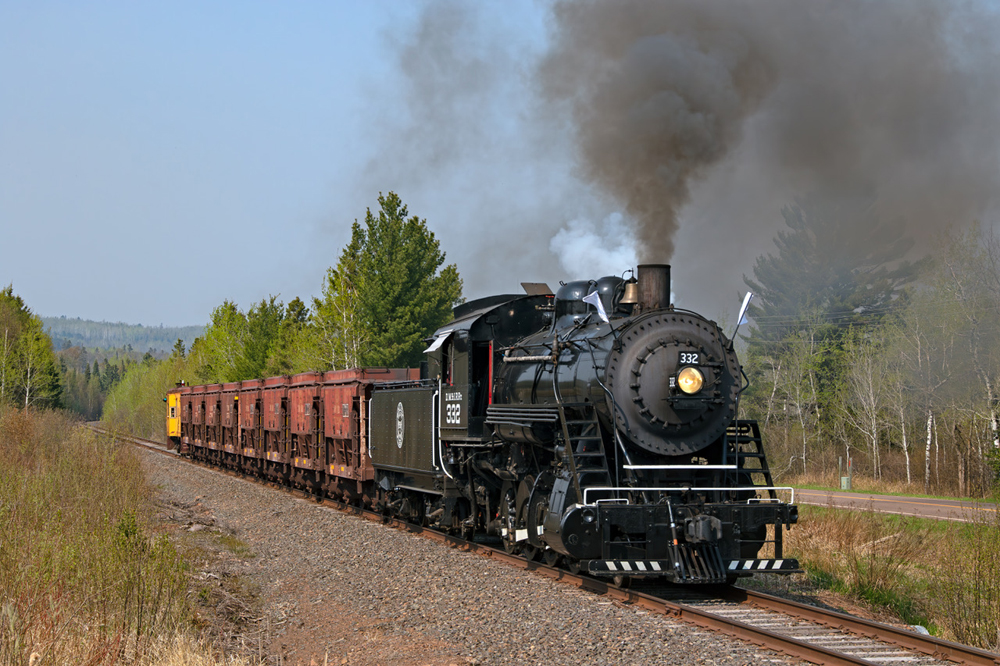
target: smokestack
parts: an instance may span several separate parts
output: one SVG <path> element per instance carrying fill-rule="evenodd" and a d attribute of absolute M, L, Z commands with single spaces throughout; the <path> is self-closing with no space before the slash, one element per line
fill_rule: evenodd
<path fill-rule="evenodd" d="M 670 304 L 670 266 L 666 264 L 646 264 L 638 266 L 639 305 L 642 311 L 668 308 Z"/>

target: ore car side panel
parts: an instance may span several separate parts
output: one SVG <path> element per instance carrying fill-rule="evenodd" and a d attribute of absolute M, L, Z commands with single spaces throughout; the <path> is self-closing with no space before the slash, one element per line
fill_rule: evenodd
<path fill-rule="evenodd" d="M 262 409 L 261 404 L 261 392 L 262 380 L 254 379 L 242 381 L 239 395 L 240 399 L 238 403 L 240 438 L 243 456 L 250 458 L 263 458 L 263 452 L 261 422 Z"/>

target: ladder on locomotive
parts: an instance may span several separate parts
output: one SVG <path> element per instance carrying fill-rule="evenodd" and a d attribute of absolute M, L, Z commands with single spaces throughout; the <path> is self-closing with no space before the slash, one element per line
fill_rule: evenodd
<path fill-rule="evenodd" d="M 730 448 L 729 454 L 736 457 L 736 472 L 735 485 L 741 487 L 758 487 L 767 488 L 768 497 L 772 499 L 776 498 L 772 476 L 763 449 L 759 426 L 756 420 L 737 420 L 727 428 L 727 437 Z"/>
<path fill-rule="evenodd" d="M 613 486 L 602 435 L 596 411 L 591 403 L 563 403 L 559 401 L 558 407 L 563 443 L 563 457 L 569 469 L 574 488 L 577 494 L 577 501 L 583 502 L 583 490 L 589 487 L 609 487 Z M 611 490 L 606 493 L 589 494 L 588 500 L 610 497 Z"/>

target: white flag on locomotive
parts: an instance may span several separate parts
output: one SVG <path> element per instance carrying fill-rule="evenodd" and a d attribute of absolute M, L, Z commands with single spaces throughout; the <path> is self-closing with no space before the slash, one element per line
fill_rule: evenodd
<path fill-rule="evenodd" d="M 598 292 L 594 291 L 589 294 L 582 299 L 584 302 L 596 307 L 599 317 L 605 322 L 609 322 L 609 318 L 607 316 Z"/>

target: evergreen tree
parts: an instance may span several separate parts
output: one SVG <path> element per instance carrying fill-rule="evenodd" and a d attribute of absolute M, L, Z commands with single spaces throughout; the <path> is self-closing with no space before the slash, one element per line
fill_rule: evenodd
<path fill-rule="evenodd" d="M 314 336 L 309 335 L 310 310 L 300 298 L 294 298 L 287 306 L 265 367 L 265 374 L 271 375 L 294 374 L 323 366 L 315 354 L 313 340 Z"/>
<path fill-rule="evenodd" d="M 14 294 L 12 284 L 0 292 L 0 400 L 27 408 L 32 406 L 59 407 L 62 388 L 60 366 L 50 338 L 45 332 L 42 320 L 31 312 L 21 297 Z"/>
<path fill-rule="evenodd" d="M 197 371 L 201 379 L 216 383 L 236 381 L 264 376 L 267 361 L 276 342 L 285 316 L 285 307 L 272 296 L 251 307 L 248 312 L 243 313 L 236 304 L 227 300 L 213 311 L 210 323 L 203 338 L 199 338 L 192 347 L 192 356 L 196 356 L 195 349 L 197 345 L 200 362 Z"/>
<path fill-rule="evenodd" d="M 266 363 L 271 353 L 272 347 L 276 344 L 285 314 L 285 306 L 272 295 L 252 306 L 246 315 L 247 335 L 243 345 L 242 362 L 238 367 L 238 380 L 264 376 Z"/>
<path fill-rule="evenodd" d="M 825 339 L 839 337 L 853 323 L 878 321 L 901 303 L 902 287 L 912 282 L 930 261 L 926 259 L 913 263 L 902 260 L 912 245 L 900 224 L 886 225 L 878 218 L 877 205 L 871 197 L 853 198 L 846 197 L 830 202 L 814 198 L 807 198 L 783 209 L 782 214 L 788 230 L 778 232 L 775 242 L 779 254 L 759 256 L 753 269 L 754 279 L 743 278 L 756 297 L 749 311 L 755 322 L 750 340 L 779 341 L 808 329 Z"/>
<path fill-rule="evenodd" d="M 246 317 L 233 302 L 226 300 L 212 311 L 204 337 L 198 339 L 195 344 L 200 343 L 201 363 L 198 369 L 198 375 L 204 381 L 217 383 L 227 381 L 236 381 L 238 369 L 242 361 L 242 347 L 247 334 Z"/>
<path fill-rule="evenodd" d="M 461 301 L 462 282 L 454 263 L 443 267 L 445 254 L 423 219 L 408 216 L 408 209 L 394 192 L 379 196 L 380 209 L 376 215 L 368 208 L 364 224 L 354 222 L 351 241 L 342 254 L 337 266 L 328 273 L 322 301 L 316 303 L 318 329 L 326 328 L 328 342 L 345 349 L 358 349 L 357 357 L 349 359 L 363 366 L 414 366 L 420 362 L 423 340 L 436 328 L 451 319 L 451 308 Z"/>
<path fill-rule="evenodd" d="M 0 403 L 12 401 L 15 392 L 16 378 L 18 373 L 16 359 L 18 342 L 21 335 L 21 313 L 25 307 L 23 301 L 12 293 L 12 286 L 8 286 L 4 291 L 0 292 Z"/>

